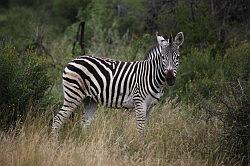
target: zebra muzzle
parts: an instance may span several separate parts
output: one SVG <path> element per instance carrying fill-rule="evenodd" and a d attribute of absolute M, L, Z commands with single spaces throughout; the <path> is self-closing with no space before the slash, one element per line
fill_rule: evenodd
<path fill-rule="evenodd" d="M 176 79 L 173 73 L 173 70 L 168 70 L 165 75 L 166 81 L 169 86 L 173 86 L 175 83 L 175 79 Z"/>

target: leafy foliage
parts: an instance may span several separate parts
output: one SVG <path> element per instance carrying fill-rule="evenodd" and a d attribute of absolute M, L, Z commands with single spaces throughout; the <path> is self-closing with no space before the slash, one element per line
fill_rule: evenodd
<path fill-rule="evenodd" d="M 207 49 L 202 52 L 196 49 L 192 49 L 190 53 L 181 59 L 181 67 L 180 74 L 177 78 L 177 85 L 168 93 L 174 95 L 172 96 L 178 95 L 180 101 L 192 104 L 197 105 L 200 110 L 199 114 L 205 114 L 207 118 L 217 118 L 223 122 L 224 132 L 223 141 L 224 139 L 223 150 L 230 149 L 230 156 L 239 155 L 244 158 L 243 163 L 247 163 L 247 157 L 248 153 L 247 148 L 250 135 L 249 130 L 250 129 L 249 122 L 250 113 L 249 110 L 249 96 L 250 72 L 249 68 L 250 58 L 250 47 L 249 43 L 243 43 L 235 48 L 228 49 L 224 58 L 218 57 L 214 60 L 210 55 L 210 50 Z"/>
<path fill-rule="evenodd" d="M 51 82 L 47 76 L 48 66 L 48 61 L 41 55 L 35 53 L 29 52 L 21 59 L 18 56 L 16 49 L 11 45 L 4 45 L 6 46 L 0 47 L 1 57 L 0 67 L 1 71 L 0 76 L 1 80 L 0 99 L 1 117 L 5 117 L 1 121 L 1 128 L 6 127 L 16 122 L 17 119 L 21 118 L 21 119 L 25 118 L 29 106 L 34 104 L 38 101 L 44 96 L 45 92 L 51 84 Z"/>

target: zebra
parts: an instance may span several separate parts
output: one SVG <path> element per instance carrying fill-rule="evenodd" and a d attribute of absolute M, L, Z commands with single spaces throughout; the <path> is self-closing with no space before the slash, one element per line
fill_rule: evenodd
<path fill-rule="evenodd" d="M 75 109 L 84 101 L 85 114 L 81 122 L 82 127 L 85 128 L 90 125 L 96 110 L 98 104 L 108 107 L 115 108 L 126 108 L 135 110 L 136 126 L 138 132 L 144 134 L 146 129 L 146 125 L 150 110 L 150 108 L 158 102 L 163 95 L 163 89 L 167 84 L 170 86 L 174 85 L 177 71 L 179 64 L 179 46 L 184 42 L 184 36 L 183 32 L 179 32 L 174 39 L 171 37 L 167 40 L 157 34 L 156 35 L 158 45 L 148 53 L 148 56 L 146 60 L 136 61 L 132 62 L 118 61 L 110 59 L 84 55 L 73 60 L 68 63 L 63 72 L 63 80 L 64 102 L 59 112 L 53 117 L 52 131 L 51 131 L 53 138 L 57 139 L 61 127 Z"/>

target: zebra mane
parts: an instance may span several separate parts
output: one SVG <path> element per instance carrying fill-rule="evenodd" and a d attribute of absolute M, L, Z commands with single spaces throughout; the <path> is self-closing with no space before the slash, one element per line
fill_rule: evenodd
<path fill-rule="evenodd" d="M 154 49 L 159 47 L 159 46 L 158 42 L 157 44 L 151 45 L 147 51 L 146 52 L 144 58 L 144 60 L 147 60 L 149 58 L 150 52 L 152 52 Z"/>

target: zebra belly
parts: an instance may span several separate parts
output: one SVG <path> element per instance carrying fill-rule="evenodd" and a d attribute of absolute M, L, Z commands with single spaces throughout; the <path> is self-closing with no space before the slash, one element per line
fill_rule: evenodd
<path fill-rule="evenodd" d="M 117 99 L 117 103 L 116 100 L 112 100 L 111 105 L 108 105 L 108 107 L 123 108 L 127 108 L 131 109 L 129 108 L 134 108 L 134 104 L 133 99 L 132 97 L 124 96 L 124 97 L 123 101 L 121 101 L 123 96 L 122 92 L 121 94 L 117 95 L 118 101 Z"/>
<path fill-rule="evenodd" d="M 117 94 L 114 98 L 114 95 L 110 95 L 108 99 L 106 99 L 106 103 L 102 103 L 101 100 L 100 94 L 96 95 L 91 95 L 89 96 L 95 100 L 93 101 L 95 101 L 101 105 L 106 107 L 113 108 L 126 108 L 131 109 L 129 108 L 134 108 L 134 104 L 133 97 L 125 95 L 124 97 L 123 94 L 124 93 L 121 93 Z M 123 97 L 123 101 L 121 101 L 122 99 Z M 104 94 L 106 95 L 105 92 Z M 105 97 L 104 95 L 103 98 Z"/>
<path fill-rule="evenodd" d="M 123 101 L 122 106 L 122 107 L 127 108 L 134 108 L 134 102 L 132 97 L 128 97 Z"/>

